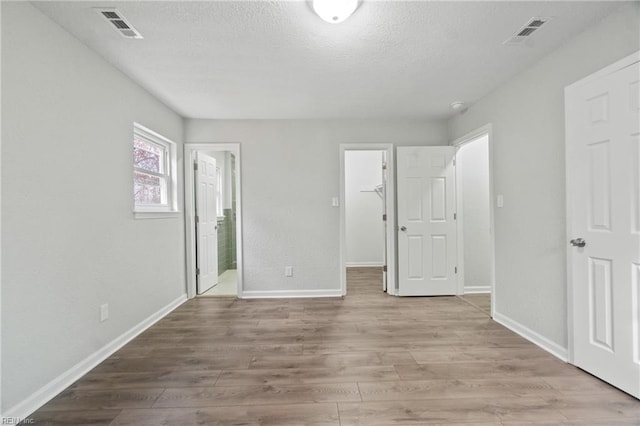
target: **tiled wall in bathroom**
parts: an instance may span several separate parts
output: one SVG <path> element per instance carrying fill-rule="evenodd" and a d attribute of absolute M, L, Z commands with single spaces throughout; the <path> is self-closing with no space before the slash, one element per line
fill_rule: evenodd
<path fill-rule="evenodd" d="M 225 219 L 218 219 L 218 275 L 222 275 L 229 267 L 228 254 L 228 237 L 227 239 L 228 229 L 227 223 L 228 221 L 227 216 L 225 211 Z"/>
<path fill-rule="evenodd" d="M 236 204 L 235 183 L 236 177 L 235 170 L 235 156 L 230 155 L 231 177 L 231 201 L 232 207 L 224 210 L 224 219 L 218 220 L 218 274 L 220 275 L 230 269 L 236 269 Z"/>

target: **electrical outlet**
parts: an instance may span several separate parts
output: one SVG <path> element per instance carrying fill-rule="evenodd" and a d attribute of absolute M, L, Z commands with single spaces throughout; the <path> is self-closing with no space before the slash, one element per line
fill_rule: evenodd
<path fill-rule="evenodd" d="M 285 269 L 285 276 L 288 277 L 292 277 L 293 275 L 293 267 L 291 266 L 286 266 Z"/>
<path fill-rule="evenodd" d="M 107 303 L 100 305 L 100 321 L 102 322 L 106 321 L 109 317 L 109 308 L 108 303 Z"/>

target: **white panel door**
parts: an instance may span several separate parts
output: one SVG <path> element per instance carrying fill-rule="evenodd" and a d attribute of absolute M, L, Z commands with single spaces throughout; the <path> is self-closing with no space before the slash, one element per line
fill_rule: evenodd
<path fill-rule="evenodd" d="M 197 277 L 197 293 L 201 294 L 205 292 L 218 282 L 218 252 L 217 229 L 216 188 L 217 184 L 216 159 L 198 152 L 197 156 L 196 184 L 196 216 L 197 238 L 197 266 L 199 273 Z"/>
<path fill-rule="evenodd" d="M 456 240 L 454 178 L 454 162 L 455 148 L 447 146 L 437 147 L 397 147 L 398 228 L 399 296 L 455 295 L 457 290 L 456 269 Z"/>
<path fill-rule="evenodd" d="M 568 257 L 571 286 L 571 312 L 573 359 L 574 364 L 636 397 L 640 397 L 640 179 L 639 171 L 640 155 L 640 119 L 639 96 L 640 67 L 636 63 L 602 77 L 568 87 L 566 93 L 568 224 L 570 244 Z"/>

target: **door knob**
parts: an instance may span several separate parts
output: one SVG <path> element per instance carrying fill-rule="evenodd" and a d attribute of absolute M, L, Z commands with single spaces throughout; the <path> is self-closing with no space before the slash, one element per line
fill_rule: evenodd
<path fill-rule="evenodd" d="M 576 238 L 578 239 L 574 239 L 570 240 L 570 244 L 575 247 L 585 247 L 586 243 L 586 241 L 585 240 L 581 238 Z"/>
<path fill-rule="evenodd" d="M 404 232 L 405 232 L 407 228 L 405 227 L 407 226 L 401 226 L 400 230 Z"/>

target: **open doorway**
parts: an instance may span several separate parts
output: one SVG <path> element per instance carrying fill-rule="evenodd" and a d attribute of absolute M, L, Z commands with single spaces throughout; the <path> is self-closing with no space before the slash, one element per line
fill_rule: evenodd
<path fill-rule="evenodd" d="M 371 144 L 341 145 L 341 248 L 342 290 L 345 295 L 349 286 L 359 294 L 384 291 L 395 295 L 395 262 L 393 176 L 391 172 L 392 166 L 392 145 Z"/>
<path fill-rule="evenodd" d="M 240 205 L 240 197 L 239 148 L 238 144 L 185 145 L 185 208 L 187 228 L 188 297 L 201 296 L 228 296 L 241 297 L 241 282 Z"/>
<path fill-rule="evenodd" d="M 453 143 L 457 147 L 456 158 L 456 190 L 458 241 L 458 293 L 465 300 L 492 316 L 492 303 L 494 287 L 494 253 L 491 164 L 490 151 L 490 128 L 483 128 Z"/>

